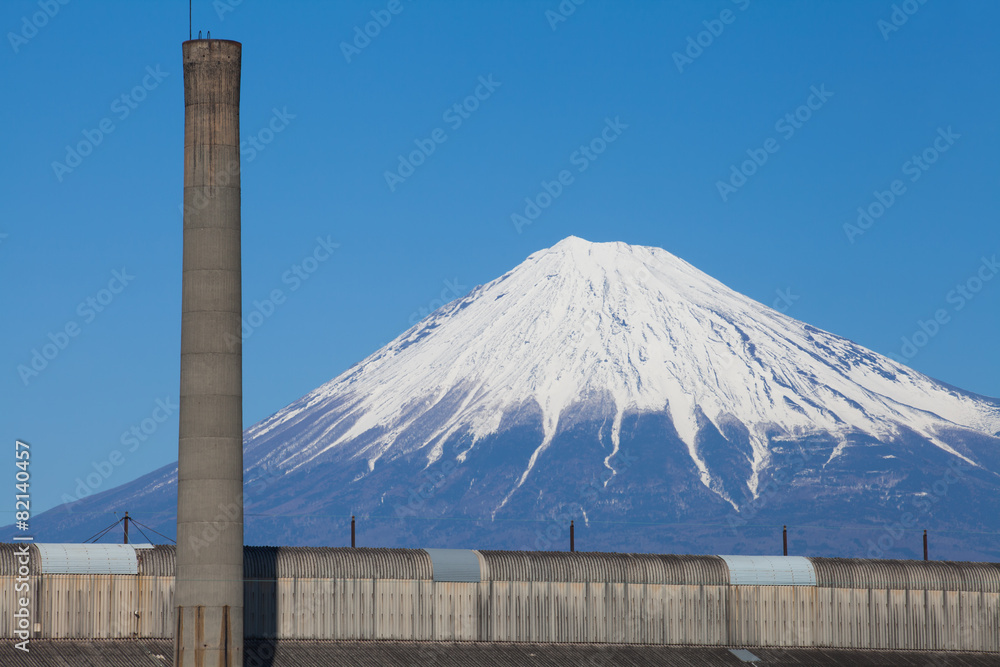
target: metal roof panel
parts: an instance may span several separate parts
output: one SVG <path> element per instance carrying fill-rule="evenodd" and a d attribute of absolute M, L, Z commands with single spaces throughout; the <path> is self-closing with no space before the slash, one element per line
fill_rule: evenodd
<path fill-rule="evenodd" d="M 52 544 L 40 543 L 35 545 L 41 557 L 41 574 L 138 574 L 136 551 L 132 545 L 116 544 Z"/>
<path fill-rule="evenodd" d="M 726 585 L 730 580 L 725 562 L 717 556 L 699 556 L 586 552 L 533 552 L 484 550 L 478 552 L 484 561 L 484 575 L 487 580 L 506 581 L 604 582 L 697 585 Z"/>
<path fill-rule="evenodd" d="M 479 555 L 474 551 L 462 549 L 425 549 L 431 560 L 434 581 L 451 582 L 463 582 L 478 583 L 482 580 Z"/>
<path fill-rule="evenodd" d="M 719 557 L 725 561 L 730 573 L 730 583 L 734 585 L 793 586 L 817 586 L 816 572 L 808 558 L 797 556 L 730 556 L 724 555 Z"/>
<path fill-rule="evenodd" d="M 818 586 L 836 588 L 864 588 L 926 590 L 956 590 L 986 592 L 1000 592 L 1000 563 L 898 560 L 824 558 L 810 558 L 817 573 Z"/>
<path fill-rule="evenodd" d="M 426 551 L 419 549 L 355 548 L 347 547 L 257 547 L 245 546 L 244 551 L 244 577 L 249 579 L 303 578 L 419 580 L 431 579 L 431 562 Z"/>

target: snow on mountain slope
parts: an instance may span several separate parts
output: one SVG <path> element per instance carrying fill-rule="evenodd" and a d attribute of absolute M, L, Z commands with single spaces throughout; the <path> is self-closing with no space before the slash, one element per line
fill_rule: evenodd
<path fill-rule="evenodd" d="M 953 389 L 845 339 L 792 319 L 739 294 L 664 250 L 616 243 L 592 243 L 571 236 L 551 248 L 533 254 L 515 269 L 436 311 L 364 361 L 245 432 L 248 480 L 258 466 L 287 474 L 329 460 L 363 462 L 355 482 L 384 462 L 419 452 L 429 466 L 443 456 L 443 444 L 454 436 L 468 434 L 466 449 L 456 456 L 462 462 L 483 438 L 499 431 L 504 414 L 536 403 L 541 412 L 543 434 L 518 479 L 494 506 L 494 513 L 525 483 L 571 408 L 612 420 L 610 452 L 603 463 L 612 470 L 623 417 L 627 412 L 667 412 L 704 484 L 735 507 L 699 451 L 697 437 L 707 420 L 717 428 L 735 419 L 748 429 L 751 448 L 749 475 L 743 482 L 755 498 L 760 474 L 771 458 L 769 443 L 782 436 L 799 437 L 822 432 L 841 438 L 860 432 L 884 441 L 908 428 L 951 454 L 970 461 L 969 455 L 941 439 L 943 429 L 963 428 L 991 435 L 1000 430 L 999 404 Z"/>

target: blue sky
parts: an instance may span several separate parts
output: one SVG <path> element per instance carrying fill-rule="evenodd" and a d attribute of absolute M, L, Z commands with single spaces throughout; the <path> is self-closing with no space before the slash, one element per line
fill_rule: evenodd
<path fill-rule="evenodd" d="M 569 236 L 663 247 L 744 294 L 887 355 L 893 353 L 924 373 L 974 392 L 1000 397 L 996 335 L 1000 321 L 1000 283 L 991 259 L 1000 252 L 997 124 L 1000 5 L 993 2 L 707 2 L 513 1 L 241 2 L 194 2 L 194 29 L 244 43 L 242 84 L 244 313 L 261 312 L 244 347 L 245 424 L 251 425 L 348 368 L 402 332 L 421 314 L 510 269 L 531 253 Z M 181 43 L 188 35 L 187 2 L 4 1 L 1 6 L 4 139 L 0 272 L 6 309 L 0 370 L 0 434 L 31 442 L 33 510 L 43 510 L 78 492 L 78 480 L 99 469 L 109 473 L 96 490 L 108 489 L 176 459 L 181 266 L 183 119 Z M 573 177 L 529 225 L 512 222 L 565 170 Z M 295 270 L 323 244 L 340 244 L 325 261 Z M 23 372 L 48 343 L 51 359 L 36 359 L 37 374 Z M 399 160 L 424 146 L 411 173 Z M 264 301 L 276 288 L 285 298 L 272 310 Z M 874 216 L 858 227 L 859 206 Z"/>

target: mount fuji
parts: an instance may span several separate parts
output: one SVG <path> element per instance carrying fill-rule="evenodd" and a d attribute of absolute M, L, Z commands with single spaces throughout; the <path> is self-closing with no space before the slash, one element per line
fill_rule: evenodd
<path fill-rule="evenodd" d="M 1000 554 L 1000 401 L 950 387 L 839 336 L 805 324 L 745 297 L 662 249 L 568 238 L 532 255 L 513 270 L 442 307 L 361 362 L 244 433 L 246 540 L 248 544 L 344 544 L 351 515 L 358 515 L 360 545 L 566 550 L 569 520 L 575 523 L 578 549 L 592 550 L 718 553 L 781 553 L 781 525 L 789 525 L 790 553 L 859 557 L 916 557 L 922 528 L 932 532 L 935 558 L 996 559 Z M 176 463 L 112 490 L 52 510 L 35 518 L 40 540 L 79 540 L 108 522 L 92 513 L 127 509 L 171 535 L 176 501 Z"/>

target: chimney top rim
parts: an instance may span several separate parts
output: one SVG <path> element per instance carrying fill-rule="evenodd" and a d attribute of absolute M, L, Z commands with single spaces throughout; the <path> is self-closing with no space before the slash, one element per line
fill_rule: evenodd
<path fill-rule="evenodd" d="M 223 42 L 228 43 L 235 44 L 242 47 L 242 43 L 238 41 L 234 40 L 214 38 L 200 38 L 202 39 L 194 38 L 196 39 L 186 40 L 182 42 L 182 45 L 205 42 Z"/>

